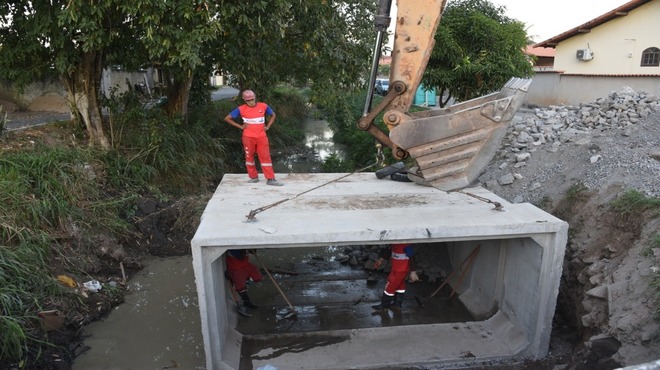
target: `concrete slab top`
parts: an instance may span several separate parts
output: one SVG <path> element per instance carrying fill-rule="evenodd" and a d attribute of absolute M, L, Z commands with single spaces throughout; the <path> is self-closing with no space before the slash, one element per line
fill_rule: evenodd
<path fill-rule="evenodd" d="M 512 204 L 480 187 L 464 189 L 458 192 L 446 192 L 433 188 L 410 183 L 377 178 L 373 172 L 352 174 L 302 173 L 284 175 L 279 173 L 277 179 L 285 184 L 280 187 L 268 186 L 263 178 L 259 183 L 248 183 L 246 174 L 225 174 L 202 215 L 200 225 L 192 241 L 193 248 L 209 246 L 256 247 L 299 245 L 333 245 L 380 242 L 384 243 L 397 242 L 457 240 L 518 237 L 557 232 L 565 223 L 528 203 Z M 256 214 L 256 221 L 248 222 L 247 214 L 262 207 L 267 208 Z M 495 210 L 494 205 L 478 198 L 482 198 L 502 204 L 503 211 Z"/>

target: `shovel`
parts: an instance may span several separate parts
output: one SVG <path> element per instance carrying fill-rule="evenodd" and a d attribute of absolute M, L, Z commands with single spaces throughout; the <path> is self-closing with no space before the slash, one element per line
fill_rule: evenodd
<path fill-rule="evenodd" d="M 297 313 L 293 306 L 269 271 L 263 263 L 259 258 L 256 253 L 253 253 L 256 259 L 262 267 L 269 277 L 288 305 L 289 306 L 289 310 L 283 317 L 287 319 L 297 318 Z"/>

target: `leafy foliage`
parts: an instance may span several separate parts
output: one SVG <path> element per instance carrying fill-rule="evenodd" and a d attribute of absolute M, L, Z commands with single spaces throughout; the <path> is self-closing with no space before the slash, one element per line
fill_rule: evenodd
<path fill-rule="evenodd" d="M 158 109 L 145 110 L 128 92 L 128 97 L 121 97 L 122 104 L 110 104 L 113 108 L 110 113 L 113 118 L 113 149 L 102 155 L 101 160 L 108 166 L 107 171 L 110 175 L 107 180 L 112 189 L 132 189 L 137 192 L 148 186 L 159 188 L 168 193 L 177 194 L 183 191 L 192 192 L 204 189 L 208 186 L 208 179 L 219 179 L 219 175 L 224 169 L 225 148 L 208 134 L 216 123 L 200 114 L 196 115 L 194 120 L 184 125 L 181 119 L 168 117 L 164 112 Z"/>
<path fill-rule="evenodd" d="M 82 271 L 86 261 L 75 262 L 80 251 L 95 246 L 94 238 L 99 232 L 125 241 L 134 232 L 127 221 L 135 207 L 138 194 L 149 192 L 166 198 L 176 194 L 202 192 L 217 183 L 223 171 L 225 154 L 221 143 L 209 134 L 210 129 L 217 126 L 217 114 L 200 114 L 193 117 L 207 117 L 185 126 L 178 120 L 165 117 L 160 110 L 145 110 L 128 94 L 108 103 L 114 127 L 112 150 L 102 151 L 91 148 L 80 148 L 77 144 L 53 146 L 41 134 L 30 138 L 34 143 L 5 151 L 0 160 L 0 249 L 0 368 L 38 363 L 37 355 L 51 340 L 40 328 L 37 312 L 43 309 L 59 309 L 63 312 L 85 312 L 87 308 L 80 295 L 61 288 L 52 276 L 64 270 L 84 276 L 89 271 Z M 81 325 L 78 321 L 66 324 Z M 37 365 L 28 368 L 45 368 Z"/>
<path fill-rule="evenodd" d="M 330 106 L 319 106 L 326 116 L 325 118 L 328 122 L 334 133 L 333 139 L 335 143 L 344 145 L 346 149 L 346 157 L 343 161 L 335 157 L 327 158 L 322 167 L 323 172 L 352 172 L 376 163 L 379 159 L 379 143 L 369 134 L 357 128 L 357 123 L 362 116 L 366 94 L 363 90 L 362 92 L 344 95 Z M 398 162 L 392 155 L 391 151 L 385 147 L 380 147 L 384 166 Z M 380 113 L 373 122 L 383 130 L 387 130 Z M 373 105 L 378 105 L 383 98 L 379 96 L 374 96 Z M 411 111 L 427 110 L 427 108 L 412 106 Z"/>
<path fill-rule="evenodd" d="M 0 245 L 0 334 L 0 366 L 4 359 L 24 358 L 29 350 L 27 345 L 40 341 L 40 330 L 36 312 L 40 307 L 40 303 L 31 292 L 36 292 L 40 295 L 62 295 L 63 293 L 59 287 L 47 272 L 47 262 L 48 252 L 47 243 L 23 243 L 16 247 L 12 247 Z"/>
<path fill-rule="evenodd" d="M 367 73 L 372 41 L 376 38 L 372 28 L 374 2 L 367 0 L 351 0 L 338 2 L 309 0 L 298 1 L 295 5 L 288 1 L 279 0 L 270 2 L 260 1 L 242 3 L 224 11 L 228 22 L 223 25 L 223 32 L 213 44 L 213 58 L 219 67 L 230 75 L 230 83 L 242 89 L 252 89 L 264 100 L 269 100 L 271 91 L 279 82 L 312 86 L 311 103 L 321 100 L 332 100 L 341 91 L 353 89 L 361 85 L 361 77 Z"/>
<path fill-rule="evenodd" d="M 527 42 L 527 36 L 523 22 L 508 18 L 505 14 L 506 8 L 495 6 L 487 0 L 456 0 L 447 4 L 435 37 L 436 43 L 422 81 L 423 85 L 436 87 L 440 96 L 446 98 L 441 102 L 442 106 L 452 97 L 459 101 L 465 101 L 499 90 L 510 77 L 526 77 L 531 75 L 532 67 L 524 52 Z"/>

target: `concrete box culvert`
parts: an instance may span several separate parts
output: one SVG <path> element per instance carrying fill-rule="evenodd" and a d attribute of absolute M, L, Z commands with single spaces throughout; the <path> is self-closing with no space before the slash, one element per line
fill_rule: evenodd
<path fill-rule="evenodd" d="M 373 369 L 395 366 L 467 366 L 488 361 L 500 362 L 525 358 L 542 358 L 547 355 L 567 236 L 568 224 L 529 204 L 512 204 L 479 187 L 448 193 L 429 187 L 377 179 L 374 173 L 359 173 L 334 181 L 345 174 L 291 174 L 277 176 L 286 186 L 273 188 L 264 183 L 248 184 L 244 174 L 226 174 L 203 212 L 200 225 L 192 241 L 192 250 L 207 365 L 207 369 L 249 369 L 267 365 L 281 369 Z M 436 250 L 444 257 L 436 263 L 458 268 L 479 244 L 479 252 L 460 282 L 454 279 L 451 288 L 456 290 L 458 300 L 471 314 L 469 321 L 373 327 L 353 327 L 313 332 L 245 335 L 239 331 L 238 317 L 224 278 L 224 253 L 229 249 L 253 248 L 261 250 L 352 245 L 382 245 L 395 242 L 409 242 Z M 250 211 L 278 203 L 256 215 L 256 222 L 245 222 Z M 501 212 L 483 198 L 503 205 Z M 295 307 L 298 297 L 288 296 Z"/>

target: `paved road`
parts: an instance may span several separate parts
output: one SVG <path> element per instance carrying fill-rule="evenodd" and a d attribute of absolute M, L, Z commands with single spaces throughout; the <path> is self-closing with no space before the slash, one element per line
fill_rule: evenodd
<path fill-rule="evenodd" d="M 221 86 L 216 91 L 211 94 L 211 99 L 214 101 L 232 98 L 238 95 L 239 92 L 240 91 L 232 87 L 226 86 Z"/>
<path fill-rule="evenodd" d="M 71 117 L 69 113 L 47 112 L 17 112 L 7 115 L 7 122 L 5 127 L 8 131 L 21 130 L 26 128 L 39 126 L 60 121 L 68 121 Z"/>
<path fill-rule="evenodd" d="M 35 127 L 59 121 L 66 121 L 70 120 L 70 114 L 66 113 L 50 112 L 15 112 L 8 115 L 5 127 L 7 131 L 13 131 L 25 129 L 31 127 Z M 214 101 L 233 98 L 238 95 L 239 90 L 228 86 L 221 86 L 211 94 L 211 99 Z"/>

